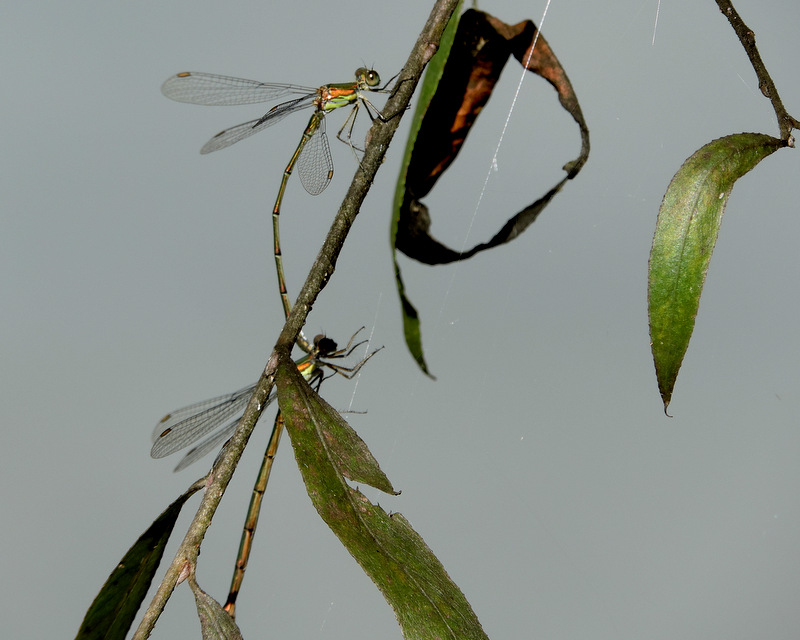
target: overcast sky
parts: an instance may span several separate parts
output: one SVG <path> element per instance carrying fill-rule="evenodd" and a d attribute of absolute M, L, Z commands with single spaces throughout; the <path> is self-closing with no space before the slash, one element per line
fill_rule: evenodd
<path fill-rule="evenodd" d="M 797 245 L 799 155 L 781 149 L 736 185 L 728 206 L 691 343 L 667 418 L 663 414 L 650 355 L 646 310 L 646 267 L 658 207 L 671 176 L 692 152 L 714 138 L 746 130 L 778 134 L 774 116 L 732 31 L 713 1 L 663 0 L 652 0 L 588 3 L 551 0 L 543 32 L 569 74 L 591 131 L 592 153 L 584 169 L 519 240 L 459 265 L 431 268 L 400 260 L 409 295 L 419 311 L 431 380 L 420 373 L 404 348 L 388 242 L 390 205 L 408 124 L 404 122 L 333 275 L 309 318 L 308 335 L 324 332 L 342 343 L 363 324 L 381 350 L 357 381 L 328 380 L 321 393 L 337 408 L 368 412 L 348 416 L 402 496 L 368 495 L 411 521 L 460 586 L 491 638 L 675 639 L 795 638 L 800 621 L 800 503 L 800 357 Z M 257 378 L 283 323 L 272 265 L 270 212 L 281 175 L 306 122 L 299 115 L 228 150 L 201 157 L 197 151 L 218 130 L 264 114 L 263 106 L 207 108 L 170 102 L 158 90 L 165 78 L 185 69 L 312 86 L 350 80 L 357 66 L 374 66 L 386 79 L 400 70 L 430 8 L 430 2 L 221 3 L 10 3 L 0 24 L 3 65 L 0 266 L 2 305 L 2 590 L 7 638 L 72 638 L 93 597 L 125 551 L 166 505 L 204 472 L 211 458 L 175 475 L 177 459 L 151 460 L 150 431 L 166 411 L 244 386 Z M 237 617 L 247 638 L 401 638 L 391 609 L 315 514 L 285 440 L 273 474 Z M 579 133 L 545 81 L 527 77 L 482 201 L 472 220 L 521 71 L 512 63 L 456 162 L 429 199 L 436 237 L 456 248 L 487 240 L 511 214 L 548 191 L 579 151 Z M 282 228 L 289 290 L 295 296 L 356 167 L 350 149 L 332 140 L 336 174 L 326 193 L 313 199 L 294 178 L 287 189 Z M 270 416 L 259 426 L 202 548 L 197 580 L 210 594 L 224 601 L 252 482 L 268 435 Z M 737 1 L 789 110 L 799 116 L 797 2 Z M 153 638 L 200 637 L 190 590 L 180 585 Z M 480 5 L 510 23 L 529 18 L 539 23 L 545 4 L 506 1 Z M 171 555 L 197 504 L 195 497 L 178 524 Z M 329 132 L 341 126 L 342 114 L 330 114 Z"/>

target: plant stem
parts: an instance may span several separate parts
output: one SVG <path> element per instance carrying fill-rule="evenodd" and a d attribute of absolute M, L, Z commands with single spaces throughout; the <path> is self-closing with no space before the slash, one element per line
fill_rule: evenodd
<path fill-rule="evenodd" d="M 756 73 L 760 89 L 763 95 L 770 100 L 777 116 L 781 139 L 788 142 L 789 146 L 793 146 L 791 133 L 792 129 L 800 129 L 800 122 L 788 114 L 782 102 L 776 87 L 762 60 L 755 43 L 755 34 L 743 21 L 730 0 L 715 0 L 721 11 L 728 19 L 744 48 Z"/>
<path fill-rule="evenodd" d="M 200 545 L 273 386 L 279 351 L 288 356 L 312 306 L 320 292 L 332 275 L 341 249 L 395 132 L 427 63 L 437 50 L 441 35 L 459 0 L 437 0 L 387 103 L 384 112 L 398 115 L 383 122 L 377 118 L 368 135 L 365 153 L 352 183 L 283 329 L 244 414 L 231 440 L 207 478 L 205 491 L 197 512 L 159 588 L 132 639 L 143 640 L 148 637 L 182 574 L 193 573 Z M 261 287 L 254 284 L 254 295 L 260 295 Z"/>

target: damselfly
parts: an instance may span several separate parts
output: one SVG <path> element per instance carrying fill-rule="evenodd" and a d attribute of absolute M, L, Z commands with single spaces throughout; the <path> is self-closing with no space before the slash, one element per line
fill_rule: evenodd
<path fill-rule="evenodd" d="M 205 437 L 203 441 L 188 452 L 175 469 L 179 471 L 200 458 L 231 436 L 255 388 L 253 384 L 236 392 L 184 407 L 165 416 L 156 427 L 153 434 L 154 444 L 150 454 L 155 458 L 163 457 L 184 448 Z M 262 502 L 283 429 L 283 418 L 278 412 L 254 487 L 244 525 L 228 597 L 224 608 L 231 616 L 235 615 L 236 601 L 248 562 Z M 353 343 L 360 330 L 352 336 L 346 348 L 339 349 L 335 341 L 322 335 L 315 336 L 310 354 L 296 361 L 298 368 L 306 380 L 316 383 L 318 388 L 325 376 L 323 367 L 327 367 L 331 372 L 352 379 L 375 352 L 370 353 L 353 367 L 348 368 L 334 363 L 329 360 L 345 358 L 366 341 Z M 273 391 L 266 404 L 271 403 L 277 395 Z"/>
<path fill-rule="evenodd" d="M 250 385 L 232 393 L 189 405 L 165 415 L 153 430 L 151 458 L 163 458 L 196 443 L 185 455 L 174 471 L 180 471 L 201 458 L 229 439 L 233 433 L 257 385 Z M 329 361 L 348 357 L 364 341 L 354 344 L 357 331 L 344 349 L 339 350 L 335 341 L 321 334 L 314 338 L 310 353 L 295 362 L 306 381 L 319 384 L 325 376 L 324 367 L 347 378 L 352 378 L 375 352 L 369 354 L 351 369 Z M 276 393 L 274 389 L 266 402 L 267 406 L 275 400 Z"/>
<path fill-rule="evenodd" d="M 365 96 L 365 92 L 387 93 L 386 85 L 380 88 L 380 76 L 375 70 L 363 67 L 356 70 L 354 82 L 325 85 L 317 89 L 289 84 L 275 84 L 205 73 L 183 72 L 169 78 L 161 87 L 165 96 L 176 101 L 204 105 L 238 105 L 273 101 L 289 96 L 297 96 L 292 99 L 276 105 L 261 117 L 224 130 L 213 137 L 200 149 L 203 154 L 225 148 L 278 122 L 291 113 L 310 108 L 315 109 L 283 174 L 273 211 L 274 255 L 280 294 L 286 317 L 292 308 L 286 286 L 280 245 L 279 222 L 280 208 L 288 180 L 296 164 L 302 185 L 310 195 L 320 195 L 333 178 L 333 163 L 325 130 L 325 115 L 333 110 L 349 105 L 353 107 L 336 137 L 354 149 L 351 137 L 358 109 L 363 104 L 371 120 L 384 118 Z M 346 129 L 346 138 L 341 136 Z"/>

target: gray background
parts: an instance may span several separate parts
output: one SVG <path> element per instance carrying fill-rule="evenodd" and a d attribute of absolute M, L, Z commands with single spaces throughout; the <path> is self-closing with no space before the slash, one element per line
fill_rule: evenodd
<path fill-rule="evenodd" d="M 555 0 L 543 30 L 570 75 L 592 132 L 590 163 L 521 239 L 458 266 L 430 268 L 401 260 L 409 292 L 420 312 L 433 382 L 419 373 L 403 346 L 387 238 L 389 209 L 408 122 L 404 122 L 329 284 L 309 318 L 308 334 L 324 331 L 342 342 L 362 324 L 385 349 L 364 369 L 352 407 L 369 413 L 349 417 L 403 495 L 370 497 L 409 518 L 465 593 L 491 638 L 796 638 L 800 581 L 800 469 L 796 183 L 800 158 L 781 150 L 734 188 L 669 419 L 662 413 L 650 356 L 646 312 L 646 266 L 657 210 L 668 181 L 686 157 L 713 138 L 741 131 L 777 132 L 774 118 L 734 34 L 712 1 L 664 0 L 653 46 L 656 0 L 584 3 Z M 173 475 L 174 459 L 155 461 L 148 456 L 152 426 L 170 409 L 238 388 L 257 378 L 282 323 L 273 272 L 269 213 L 283 168 L 305 124 L 300 115 L 229 150 L 201 158 L 198 148 L 219 129 L 261 115 L 261 106 L 213 109 L 172 103 L 158 89 L 172 72 L 195 70 L 309 85 L 349 80 L 358 65 L 374 65 L 387 78 L 399 70 L 429 11 L 430 2 L 241 3 L 10 3 L 0 24 L 3 66 L 0 270 L 2 305 L 2 595 L 6 638 L 72 637 L 99 587 L 132 541 L 208 464 Z M 281 448 L 237 618 L 248 638 L 400 638 L 391 610 L 312 510 L 286 442 Z M 578 133 L 546 82 L 530 77 L 525 85 L 466 244 L 484 241 L 513 212 L 548 190 L 578 151 Z M 519 75 L 512 64 L 458 161 L 430 199 L 436 236 L 457 248 L 464 241 Z M 295 296 L 355 168 L 350 150 L 333 142 L 337 176 L 322 197 L 312 198 L 292 179 L 282 221 L 289 289 Z M 243 514 L 269 426 L 264 419 L 203 546 L 198 580 L 212 595 L 224 600 Z M 797 77 L 799 3 L 740 0 L 736 6 L 757 35 L 761 52 L 791 112 L 800 113 Z M 153 637 L 200 637 L 190 591 L 181 585 Z M 507 22 L 540 18 L 545 3 L 506 2 L 481 5 Z M 336 407 L 348 409 L 355 385 L 340 379 L 327 382 L 322 393 Z M 194 500 L 176 529 L 185 530 Z"/>

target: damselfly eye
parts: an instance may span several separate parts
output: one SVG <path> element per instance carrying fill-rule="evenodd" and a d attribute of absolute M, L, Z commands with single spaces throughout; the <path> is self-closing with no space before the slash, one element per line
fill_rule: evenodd
<path fill-rule="evenodd" d="M 374 87 L 380 84 L 380 77 L 377 71 L 364 67 L 362 67 L 356 70 L 355 75 L 358 82 L 362 82 L 369 87 Z"/>

